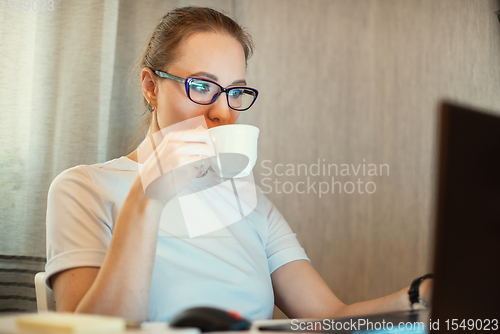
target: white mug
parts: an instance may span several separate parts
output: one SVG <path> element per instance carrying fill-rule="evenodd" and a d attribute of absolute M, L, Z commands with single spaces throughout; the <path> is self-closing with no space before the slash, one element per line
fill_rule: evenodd
<path fill-rule="evenodd" d="M 216 155 L 211 158 L 211 166 L 218 175 L 223 178 L 238 178 L 248 176 L 251 172 L 257 161 L 257 143 L 260 130 L 255 126 L 243 124 L 232 124 L 213 127 L 208 130 L 212 139 Z"/>

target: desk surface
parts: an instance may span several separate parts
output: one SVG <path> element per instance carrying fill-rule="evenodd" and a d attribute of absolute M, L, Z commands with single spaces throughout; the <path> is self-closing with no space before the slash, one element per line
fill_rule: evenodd
<path fill-rule="evenodd" d="M 398 321 L 424 322 L 425 324 L 429 319 L 429 310 L 422 310 L 414 312 L 398 312 L 349 318 L 339 318 L 334 320 L 338 323 L 346 323 L 358 319 L 367 319 L 373 322 L 379 322 L 383 319 L 392 322 L 397 326 Z M 283 334 L 285 329 L 290 328 L 290 324 L 300 322 L 314 322 L 321 321 L 322 319 L 313 318 L 315 319 L 276 319 L 256 320 L 252 321 L 252 325 L 249 331 L 244 333 L 261 334 Z M 107 332 L 110 334 L 130 334 L 134 333 L 149 334 L 202 334 L 197 328 L 181 329 L 177 329 L 169 328 L 168 323 L 164 322 L 150 322 L 149 328 L 140 329 L 138 328 L 128 328 L 124 331 L 118 332 Z M 27 313 L 21 313 L 19 314 L 8 314 L 0 317 L 0 334 L 13 334 L 17 333 L 30 334 L 30 332 L 18 332 L 15 320 L 17 315 L 23 315 Z M 329 330 L 324 330 L 321 332 L 329 332 L 338 334 L 343 333 L 353 333 L 352 329 L 345 330 L 333 329 Z M 212 334 L 241 334 L 243 331 L 225 331 L 223 332 L 209 332 Z M 270 326 L 277 327 L 263 331 L 258 328 L 262 326 Z M 301 330 L 294 330 L 294 332 L 312 332 L 308 327 Z M 427 333 L 427 330 L 421 330 L 417 333 Z M 289 326 L 279 326 L 287 324 Z"/>
<path fill-rule="evenodd" d="M 110 334 L 119 334 L 123 333 L 130 334 L 136 333 L 147 334 L 197 334 L 202 333 L 197 329 L 172 329 L 168 327 L 168 323 L 162 322 L 151 322 L 149 328 L 145 329 L 128 329 L 122 332 L 107 332 Z M 15 334 L 19 333 L 28 334 L 32 332 L 21 332 L 17 330 L 15 319 L 17 315 L 24 315 L 27 313 L 21 313 L 17 314 L 8 314 L 0 316 L 0 334 Z M 260 326 L 271 325 L 275 325 L 288 323 L 292 320 L 284 319 L 277 319 L 275 320 L 257 320 L 252 322 L 252 327 L 247 333 L 263 333 L 257 329 Z M 215 334 L 220 333 L 228 334 L 232 333 L 241 334 L 241 331 L 230 332 L 226 331 L 224 332 L 210 332 Z M 266 334 L 269 334 L 273 332 L 266 332 Z"/>

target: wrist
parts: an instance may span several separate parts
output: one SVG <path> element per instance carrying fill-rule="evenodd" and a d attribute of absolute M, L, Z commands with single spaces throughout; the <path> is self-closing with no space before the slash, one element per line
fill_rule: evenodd
<path fill-rule="evenodd" d="M 432 289 L 432 284 L 433 280 L 434 279 L 430 278 L 422 281 L 419 290 L 420 297 L 424 304 L 428 307 L 431 305 Z"/>
<path fill-rule="evenodd" d="M 411 309 L 414 310 L 430 307 L 431 283 L 431 279 L 435 276 L 432 274 L 428 274 L 413 280 L 413 281 L 408 291 L 408 296 Z"/>
<path fill-rule="evenodd" d="M 145 193 L 141 179 L 140 175 L 138 172 L 133 182 L 128 194 L 127 199 L 131 200 L 139 207 L 145 208 L 148 207 L 157 207 L 161 209 L 169 202 L 150 198 Z"/>

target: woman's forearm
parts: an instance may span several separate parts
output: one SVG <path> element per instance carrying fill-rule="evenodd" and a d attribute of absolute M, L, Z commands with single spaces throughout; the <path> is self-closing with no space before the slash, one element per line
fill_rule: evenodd
<path fill-rule="evenodd" d="M 407 311 L 411 310 L 410 302 L 408 292 L 410 287 L 407 287 L 394 293 L 377 299 L 345 305 L 335 315 L 335 317 L 348 317 L 371 314 L 401 311 Z M 432 287 L 431 280 L 424 280 L 420 286 L 420 295 L 424 302 L 429 305 L 431 304 L 431 299 Z"/>
<path fill-rule="evenodd" d="M 411 310 L 408 295 L 408 287 L 397 292 L 377 299 L 361 302 L 343 306 L 334 316 L 335 318 L 348 317 L 389 312 Z"/>
<path fill-rule="evenodd" d="M 90 313 L 121 316 L 133 320 L 140 321 L 147 320 L 152 275 L 156 250 L 159 221 L 165 203 L 149 199 L 144 195 L 140 181 L 136 179 L 122 206 L 114 224 L 111 241 L 103 263 L 96 278 L 91 287 L 77 306 L 75 312 Z"/>

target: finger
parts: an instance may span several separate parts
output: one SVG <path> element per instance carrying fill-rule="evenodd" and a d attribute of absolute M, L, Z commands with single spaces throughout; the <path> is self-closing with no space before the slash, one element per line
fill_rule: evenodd
<path fill-rule="evenodd" d="M 187 142 L 170 139 L 163 141 L 156 149 L 160 157 L 164 157 L 172 155 L 194 155 L 215 156 L 215 151 L 213 145 L 202 142 Z"/>
<path fill-rule="evenodd" d="M 158 137 L 154 139 L 157 152 L 171 152 L 179 147 L 188 143 L 199 143 L 207 145 L 211 148 L 211 153 L 206 152 L 194 153 L 195 155 L 202 154 L 213 156 L 215 153 L 212 142 L 208 133 L 208 131 L 206 134 L 200 133 L 200 130 L 185 130 L 188 132 L 182 131 L 172 132 L 167 135 L 163 138 Z"/>
<path fill-rule="evenodd" d="M 211 160 L 208 158 L 202 160 L 202 164 L 198 169 L 199 171 L 197 176 L 196 176 L 197 178 L 205 176 L 208 172 L 209 167 L 210 169 L 211 164 Z"/>
<path fill-rule="evenodd" d="M 180 167 L 190 165 L 195 169 L 199 170 L 200 169 L 204 169 L 210 167 L 210 158 L 206 156 L 200 155 L 193 156 L 187 155 L 183 156 L 181 156 L 177 161 L 176 167 L 173 169 Z"/>
<path fill-rule="evenodd" d="M 215 156 L 215 154 L 213 146 L 204 143 L 194 142 L 176 142 L 171 144 L 173 144 L 176 146 L 175 153 L 181 155 L 204 156 L 208 157 Z"/>
<path fill-rule="evenodd" d="M 196 129 L 192 129 L 172 132 L 167 135 L 168 139 L 181 141 L 188 142 L 202 142 L 207 144 L 211 144 L 212 142 L 209 132 L 203 128 L 198 128 Z"/>
<path fill-rule="evenodd" d="M 200 170 L 197 176 L 195 177 L 199 178 L 205 176 L 208 172 L 208 168 L 204 169 L 200 169 Z"/>

